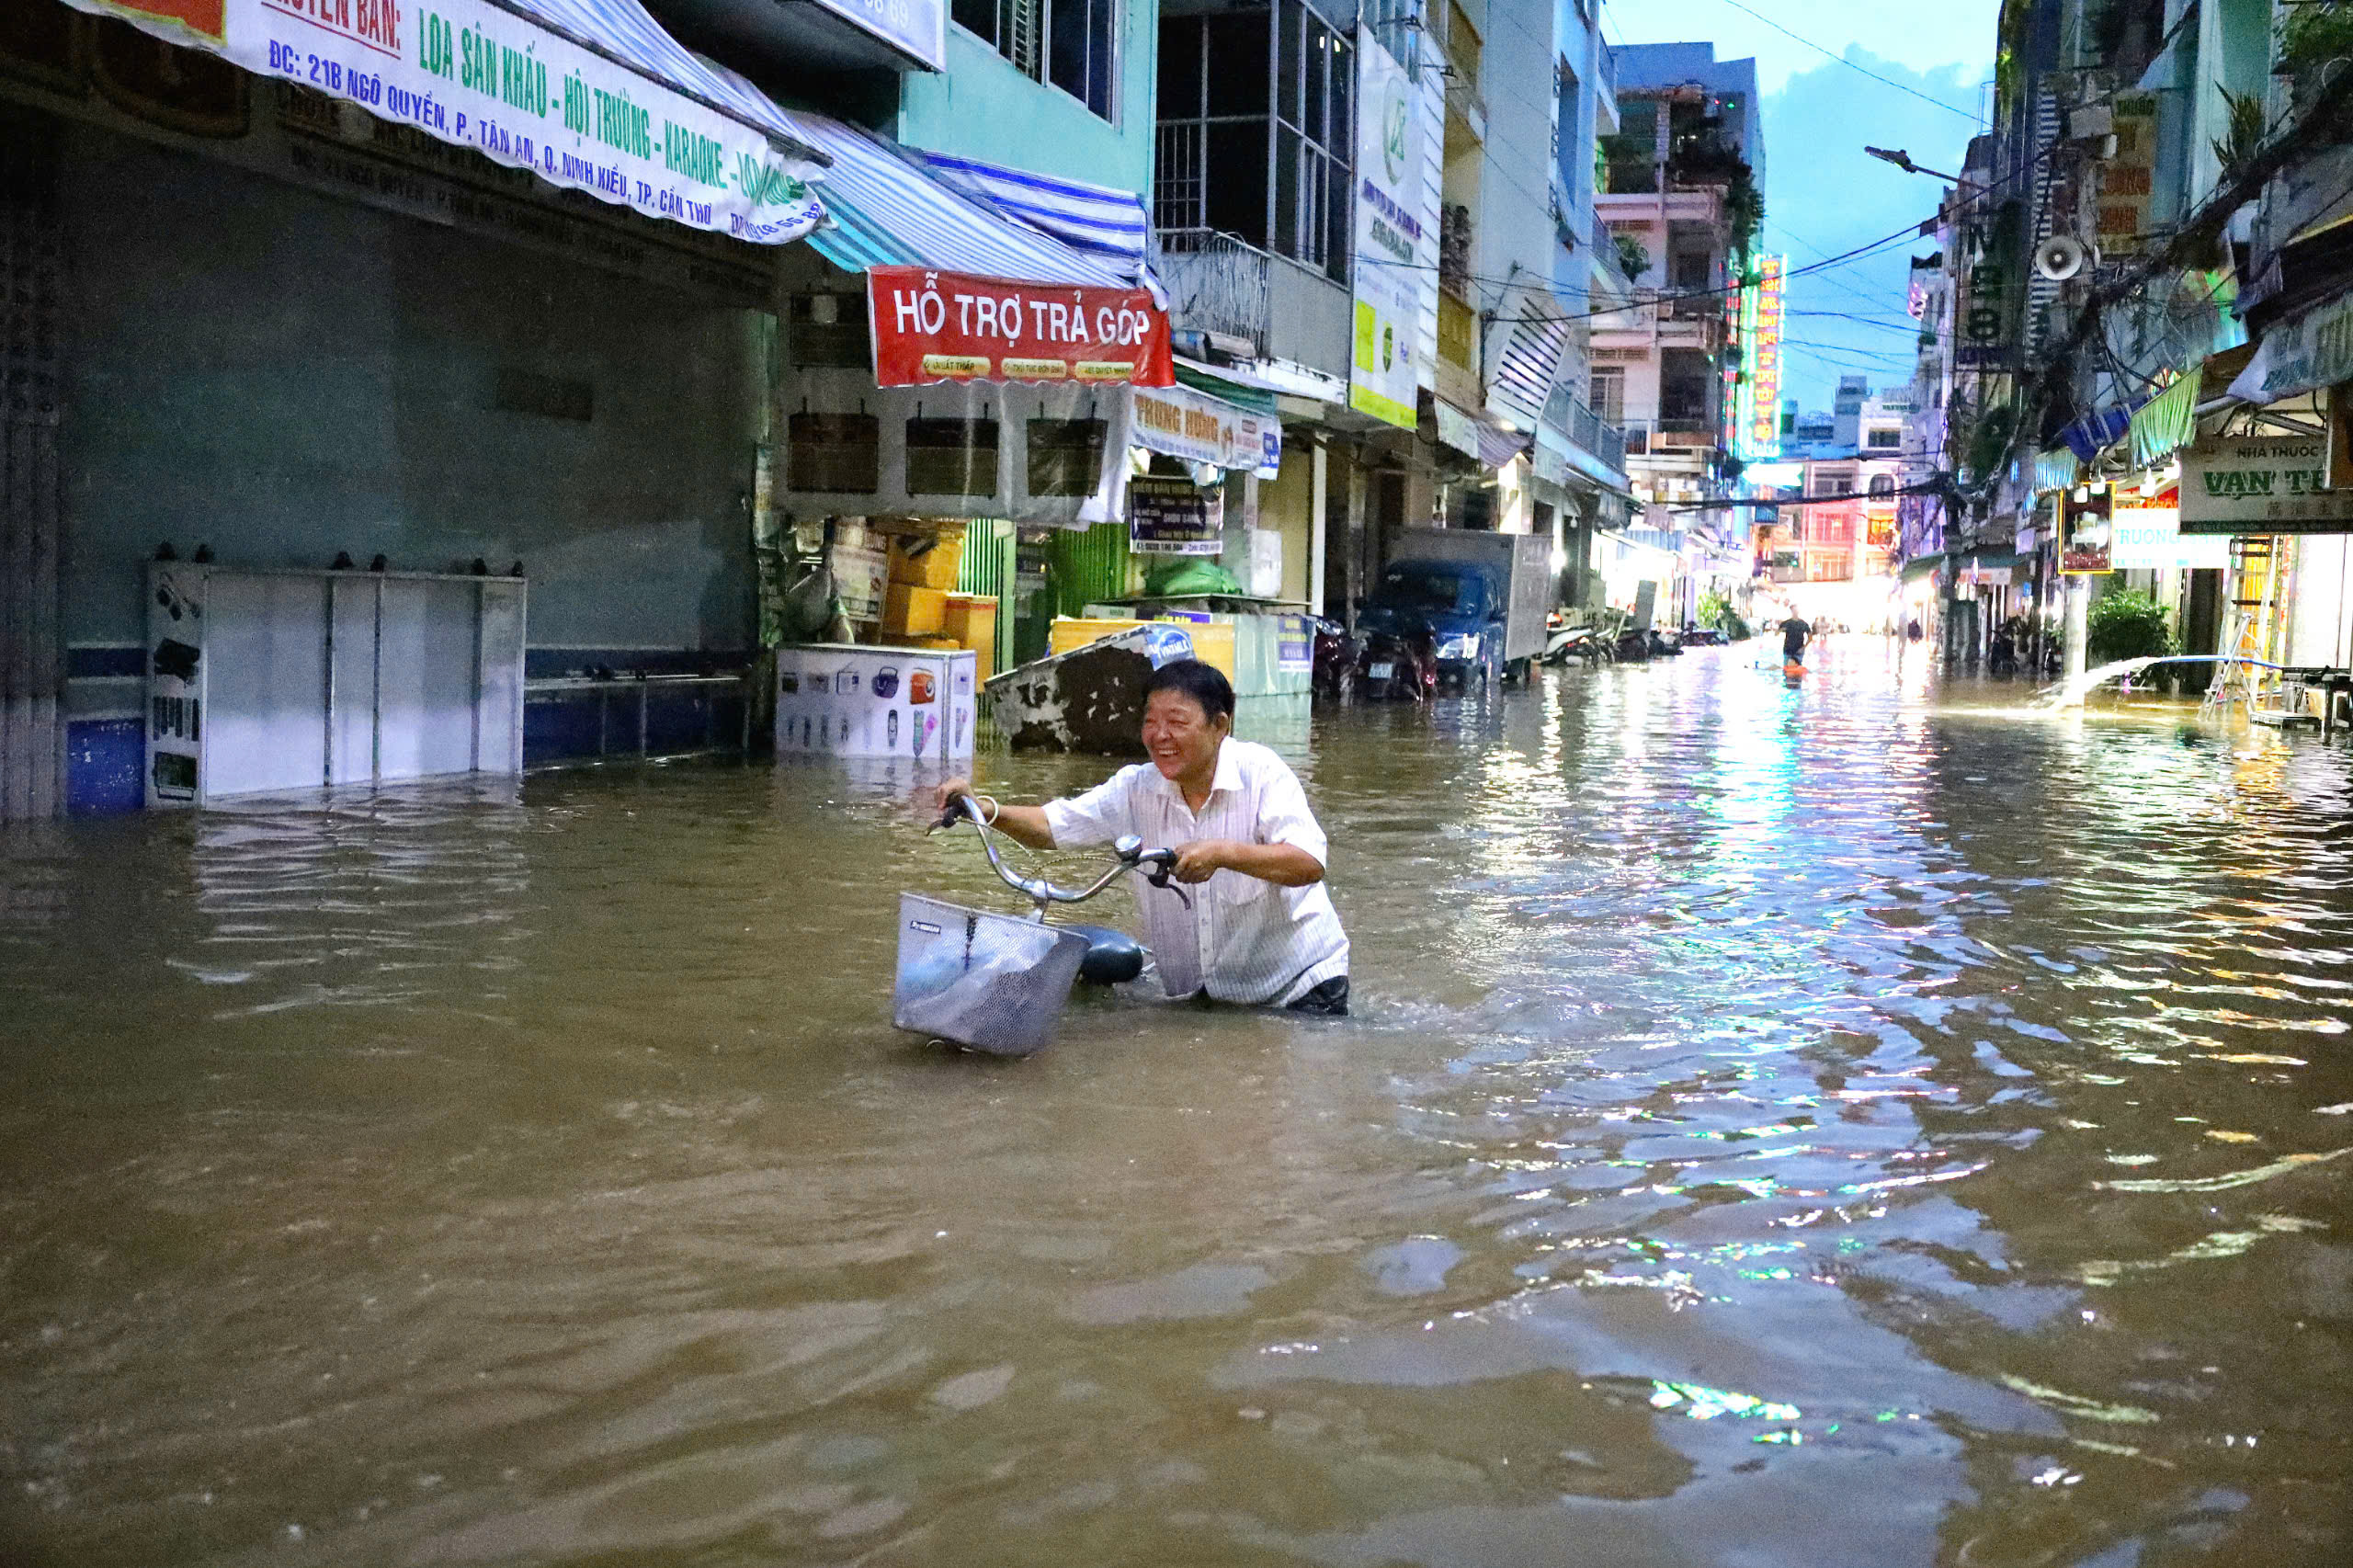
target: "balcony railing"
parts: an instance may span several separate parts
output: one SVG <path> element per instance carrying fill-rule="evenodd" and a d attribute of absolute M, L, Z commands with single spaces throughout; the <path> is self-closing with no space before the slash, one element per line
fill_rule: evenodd
<path fill-rule="evenodd" d="M 1245 339 L 1264 348 L 1269 321 L 1271 256 L 1230 234 L 1206 228 L 1158 232 L 1162 256 L 1157 269 L 1169 294 L 1171 319 L 1179 328 L 1212 332 Z"/>
<path fill-rule="evenodd" d="M 1566 382 L 1556 384 L 1540 414 L 1540 423 L 1610 467 L 1622 472 L 1627 448 L 1625 436 L 1613 421 L 1607 419 L 1574 395 Z"/>
<path fill-rule="evenodd" d="M 1627 422 L 1624 430 L 1625 451 L 1630 455 L 1654 455 L 1669 451 L 1678 454 L 1703 455 L 1717 449 L 1721 440 L 1714 422 L 1699 419 L 1662 419 Z"/>
<path fill-rule="evenodd" d="M 1156 269 L 1170 295 L 1172 323 L 1180 329 L 1211 331 L 1248 340 L 1266 357 L 1290 360 L 1338 378 L 1347 375 L 1350 355 L 1350 291 L 1318 268 L 1267 252 L 1232 234 L 1207 229 L 1159 231 Z"/>

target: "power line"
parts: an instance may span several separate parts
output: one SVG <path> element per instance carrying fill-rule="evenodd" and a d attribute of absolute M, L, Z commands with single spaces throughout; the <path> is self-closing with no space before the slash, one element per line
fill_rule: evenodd
<path fill-rule="evenodd" d="M 1983 126 L 1985 121 L 1975 112 L 1963 109 L 1859 65 L 1808 38 L 1795 32 L 1738 0 L 1722 0 L 1726 4 L 1746 14 L 1789 38 L 1863 75 L 1970 120 L 1972 125 Z"/>

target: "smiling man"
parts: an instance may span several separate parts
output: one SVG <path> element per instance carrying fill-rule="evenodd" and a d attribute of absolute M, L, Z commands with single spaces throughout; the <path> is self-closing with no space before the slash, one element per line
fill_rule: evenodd
<path fill-rule="evenodd" d="M 1270 748 L 1231 738 L 1235 697 L 1224 675 L 1202 662 L 1182 659 L 1159 667 L 1146 681 L 1142 740 L 1151 762 L 1129 767 L 1087 793 L 1031 807 L 975 798 L 994 827 L 1035 848 L 1067 848 L 1106 843 L 1129 833 L 1176 849 L 1176 879 L 1196 886 L 1190 909 L 1138 881 L 1138 900 L 1163 985 L 1172 999 L 1205 994 L 1214 1000 L 1336 1016 L 1347 1012 L 1349 946 L 1324 886 L 1327 842 L 1291 769 Z M 939 787 L 942 810 L 971 790 L 960 778 Z"/>

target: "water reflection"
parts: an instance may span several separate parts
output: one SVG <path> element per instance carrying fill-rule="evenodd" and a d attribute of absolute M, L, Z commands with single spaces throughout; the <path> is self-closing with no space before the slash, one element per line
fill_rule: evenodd
<path fill-rule="evenodd" d="M 915 832 L 915 770 L 700 767 L 538 777 L 515 795 L 422 787 L 324 811 L 286 804 L 0 835 L 0 1429 L 10 1533 L 65 1562 L 1079 1562 L 1997 1563 L 2342 1561 L 2347 1546 L 2353 1260 L 2341 1234 L 2353 1140 L 2343 754 L 2190 726 L 2179 707 L 2027 721 L 2009 688 L 1936 684 L 1919 651 L 1835 637 L 1795 686 L 1739 648 L 1551 678 L 1501 700 L 1351 710 L 1288 739 L 1330 828 L 1361 1014 L 1343 1026 L 1101 999 L 1074 1005 L 1056 1051 L 1022 1064 L 940 1056 L 887 1028 L 892 907 L 901 887 L 1006 908 L 971 846 Z M 1085 759 L 988 759 L 991 781 L 1032 798 L 1101 777 Z"/>

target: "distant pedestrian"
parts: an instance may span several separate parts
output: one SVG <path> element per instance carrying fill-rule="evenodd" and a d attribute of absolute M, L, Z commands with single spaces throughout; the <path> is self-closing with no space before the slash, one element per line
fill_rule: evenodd
<path fill-rule="evenodd" d="M 1782 622 L 1784 665 L 1802 665 L 1804 653 L 1809 641 L 1813 632 L 1813 628 L 1800 617 L 1792 615 Z"/>
<path fill-rule="evenodd" d="M 1916 643 L 1922 641 L 1924 635 L 1922 627 L 1915 618 L 1908 621 L 1905 631 L 1906 641 Z"/>

